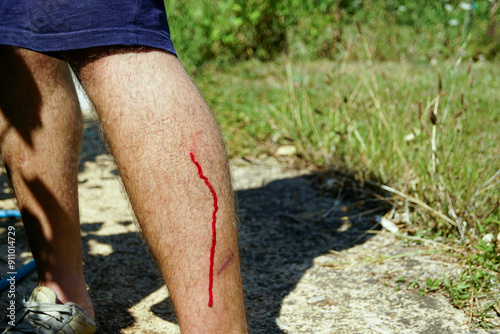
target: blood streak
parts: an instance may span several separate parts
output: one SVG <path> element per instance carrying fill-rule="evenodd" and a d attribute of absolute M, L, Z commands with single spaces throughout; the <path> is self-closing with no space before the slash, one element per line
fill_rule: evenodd
<path fill-rule="evenodd" d="M 213 288 L 214 266 L 214 262 L 216 242 L 216 214 L 218 210 L 217 199 L 217 195 L 212 185 L 207 177 L 203 173 L 202 167 L 196 160 L 193 152 L 191 150 L 190 155 L 191 159 L 197 168 L 199 177 L 204 181 L 206 185 L 209 189 L 213 198 L 213 204 L 214 210 L 212 216 L 212 243 L 210 253 L 210 258 L 209 281 L 209 299 L 208 306 L 212 308 L 213 302 Z"/>

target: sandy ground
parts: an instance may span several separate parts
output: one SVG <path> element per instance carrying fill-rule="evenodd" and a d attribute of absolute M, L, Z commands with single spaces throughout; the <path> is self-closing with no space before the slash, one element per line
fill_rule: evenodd
<path fill-rule="evenodd" d="M 388 208 L 355 185 L 349 185 L 329 174 L 295 169 L 285 162 L 269 158 L 232 161 L 234 184 L 237 191 L 240 217 L 240 239 L 247 311 L 250 333 L 500 333 L 495 330 L 469 329 L 469 312 L 453 308 L 445 295 L 439 293 L 420 296 L 416 291 L 397 287 L 396 279 L 401 278 L 425 285 L 426 277 L 441 278 L 443 274 L 452 275 L 459 271 L 461 264 L 434 245 L 406 243 L 378 227 L 375 216 L 386 213 Z M 169 295 L 137 230 L 112 159 L 101 142 L 97 125 L 90 117 L 85 120 L 85 136 L 80 167 L 79 182 L 85 273 L 90 293 L 94 302 L 101 333 L 179 333 Z M 13 223 L 16 227 L 17 266 L 31 259 L 21 223 L 11 219 L 0 221 L 0 277 L 6 273 L 6 229 Z M 5 173 L 1 174 L 3 185 L 0 195 L 0 209 L 17 208 L 6 183 Z M 36 284 L 36 273 L 16 285 L 17 298 L 23 298 Z M 3 291 L 1 295 L 0 314 L 4 314 L 8 295 Z M 493 317 L 491 323 L 499 325 L 499 317 Z"/>

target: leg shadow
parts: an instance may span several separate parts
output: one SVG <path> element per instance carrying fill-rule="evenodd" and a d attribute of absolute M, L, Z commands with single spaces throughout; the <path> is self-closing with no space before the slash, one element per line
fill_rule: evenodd
<path fill-rule="evenodd" d="M 242 213 L 240 243 L 249 327 L 252 333 L 283 333 L 275 323 L 279 315 L 283 299 L 293 290 L 315 258 L 332 250 L 339 251 L 366 241 L 370 236 L 365 232 L 377 226 L 374 217 L 374 213 L 383 214 L 388 211 L 387 205 L 367 194 L 367 189 L 345 180 L 332 187 L 332 179 L 330 173 L 316 173 L 305 176 L 274 181 L 261 188 L 238 191 L 239 206 Z"/>

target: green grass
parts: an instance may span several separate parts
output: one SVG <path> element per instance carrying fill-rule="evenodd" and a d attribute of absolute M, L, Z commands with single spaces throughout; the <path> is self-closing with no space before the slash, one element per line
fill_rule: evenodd
<path fill-rule="evenodd" d="M 252 61 L 224 70 L 209 67 L 196 79 L 214 109 L 228 141 L 231 156 L 245 155 L 272 154 L 278 145 L 291 144 L 296 146 L 302 158 L 321 167 L 335 166 L 356 172 L 371 180 L 388 185 L 421 201 L 447 216 L 457 224 L 461 220 L 467 222 L 467 228 L 459 229 L 443 219 L 424 224 L 451 236 L 476 239 L 489 233 L 498 234 L 498 210 L 493 210 L 499 199 L 499 178 L 496 173 L 500 168 L 500 94 L 500 65 L 484 62 L 473 63 L 463 62 L 456 67 L 454 62 L 445 62 L 434 66 L 408 63 L 377 63 L 371 66 L 361 63 L 344 63 L 324 61 L 293 63 L 284 60 L 271 63 Z M 433 127 L 435 127 L 435 159 L 432 148 Z M 436 124 L 431 123 L 431 115 L 435 113 Z"/>
<path fill-rule="evenodd" d="M 231 157 L 271 154 L 281 145 L 295 145 L 300 158 L 321 168 L 335 167 L 351 172 L 364 180 L 378 183 L 395 194 L 393 200 L 399 211 L 409 213 L 410 228 L 419 236 L 445 242 L 465 251 L 464 260 L 468 265 L 460 277 L 430 281 L 426 291 L 431 292 L 437 286 L 448 292 L 457 307 L 469 308 L 473 296 L 492 301 L 489 305 L 471 310 L 479 325 L 487 327 L 487 312 L 492 312 L 493 299 L 490 288 L 499 283 L 499 249 L 494 242 L 484 243 L 482 239 L 492 236 L 494 241 L 499 233 L 500 172 L 500 64 L 451 60 L 434 64 L 399 62 L 373 62 L 368 57 L 364 62 L 292 61 L 285 59 L 264 63 L 254 60 L 235 65 L 230 68 L 206 67 L 194 78 L 214 110 L 227 140 Z"/>
<path fill-rule="evenodd" d="M 400 168 L 405 167 L 404 174 L 416 172 L 425 180 L 431 178 L 427 173 L 431 158 L 431 141 L 432 125 L 428 117 L 436 104 L 431 103 L 438 95 L 438 75 L 442 76 L 442 91 L 437 112 L 437 152 L 439 161 L 438 170 L 446 171 L 441 177 L 451 177 L 455 193 L 475 190 L 470 185 L 493 175 L 499 165 L 498 128 L 500 121 L 500 82 L 496 79 L 500 74 L 500 66 L 489 63 L 474 63 L 467 75 L 468 62 L 462 63 L 456 70 L 452 61 L 434 66 L 405 63 L 377 63 L 371 68 L 362 63 L 343 63 L 324 61 L 292 63 L 283 60 L 270 63 L 251 61 L 234 66 L 230 69 L 208 68 L 195 79 L 214 110 L 229 144 L 231 155 L 257 155 L 264 152 L 273 152 L 272 138 L 280 144 L 286 143 L 286 137 L 305 149 L 300 152 L 312 162 L 324 166 L 340 163 L 350 168 L 360 168 L 375 174 L 384 183 L 402 178 Z M 404 138 L 413 133 L 416 139 L 409 141 Z M 416 187 L 421 180 L 413 179 L 412 184 Z M 359 162 L 368 162 L 367 166 L 360 166 Z M 423 115 L 419 118 L 419 105 Z M 475 82 L 470 88 L 471 77 Z"/>

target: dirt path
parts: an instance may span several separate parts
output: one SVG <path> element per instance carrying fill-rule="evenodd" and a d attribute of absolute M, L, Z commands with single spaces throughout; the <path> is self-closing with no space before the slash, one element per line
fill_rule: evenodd
<path fill-rule="evenodd" d="M 361 192 L 349 190 L 338 180 L 306 171 L 297 171 L 271 158 L 252 161 L 233 160 L 233 174 L 238 195 L 241 220 L 240 240 L 249 324 L 253 333 L 489 333 L 484 330 L 468 330 L 469 315 L 452 307 L 446 297 L 440 294 L 420 296 L 417 292 L 397 288 L 396 279 L 401 278 L 424 285 L 427 277 L 438 278 L 458 272 L 460 268 L 453 258 L 446 257 L 435 246 L 406 244 L 389 233 L 376 229 L 375 215 L 383 213 L 380 202 L 374 202 Z M 85 273 L 100 325 L 100 333 L 179 333 L 166 288 L 161 283 L 155 266 L 138 234 L 113 163 L 100 140 L 96 124 L 89 118 L 85 124 L 86 128 L 79 176 Z M 30 257 L 21 224 L 17 223 L 18 263 L 26 262 Z M 13 221 L 1 221 L 0 226 L 1 247 L 0 252 L 0 275 L 6 272 L 6 227 Z M 35 286 L 36 275 L 32 274 L 16 286 L 19 299 Z M 15 202 L 4 184 L 0 199 L 0 209 L 15 209 Z M 1 295 L 0 309 L 5 310 L 7 298 L 5 290 Z"/>

